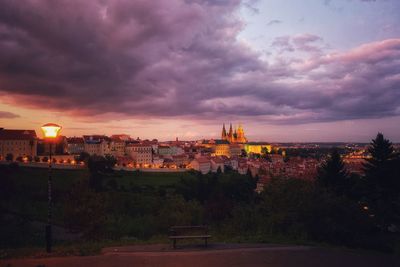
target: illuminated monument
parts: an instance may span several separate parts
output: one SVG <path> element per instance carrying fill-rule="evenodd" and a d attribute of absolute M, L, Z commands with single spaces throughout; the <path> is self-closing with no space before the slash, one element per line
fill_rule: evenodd
<path fill-rule="evenodd" d="M 240 123 L 237 129 L 236 127 L 234 131 L 233 132 L 232 124 L 230 124 L 229 132 L 227 133 L 225 128 L 225 124 L 223 124 L 221 139 L 224 140 L 225 140 L 231 143 L 247 143 L 247 139 L 245 136 L 243 128 Z"/>

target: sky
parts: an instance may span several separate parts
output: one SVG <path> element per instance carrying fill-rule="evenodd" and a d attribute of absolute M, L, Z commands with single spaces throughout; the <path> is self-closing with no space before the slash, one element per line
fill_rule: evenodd
<path fill-rule="evenodd" d="M 129 134 L 134 137 L 164 140 L 190 140 L 219 137 L 223 123 L 242 124 L 249 140 L 277 142 L 367 142 L 380 132 L 394 142 L 400 142 L 400 26 L 400 1 L 396 0 L 132 0 L 18 0 L 0 0 L 0 127 L 18 129 L 35 129 L 39 135 L 42 123 L 53 122 L 62 125 L 62 134 L 69 136 L 88 134 Z"/>

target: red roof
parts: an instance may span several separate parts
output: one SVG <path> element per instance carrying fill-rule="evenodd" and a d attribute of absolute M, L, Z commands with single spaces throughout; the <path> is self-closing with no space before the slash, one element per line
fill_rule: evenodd
<path fill-rule="evenodd" d="M 4 129 L 0 130 L 0 140 L 32 140 L 37 139 L 36 133 L 35 130 L 15 130 Z"/>
<path fill-rule="evenodd" d="M 71 138 L 67 138 L 67 143 L 72 144 L 82 144 L 84 143 L 84 139 L 80 137 L 69 137 Z"/>
<path fill-rule="evenodd" d="M 221 159 L 219 158 L 213 158 L 211 159 L 214 163 L 218 164 L 222 164 L 225 162 Z"/>
<path fill-rule="evenodd" d="M 198 163 L 210 163 L 210 160 L 204 157 L 199 157 L 201 158 L 194 159 L 198 161 Z"/>
<path fill-rule="evenodd" d="M 152 146 L 150 145 L 142 144 L 138 143 L 140 144 L 131 144 L 133 143 L 125 145 L 128 147 L 141 147 L 152 148 Z"/>

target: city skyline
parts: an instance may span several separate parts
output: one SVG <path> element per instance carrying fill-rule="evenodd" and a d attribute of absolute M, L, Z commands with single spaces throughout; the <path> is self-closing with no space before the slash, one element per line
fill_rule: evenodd
<path fill-rule="evenodd" d="M 40 125 L 52 121 L 63 126 L 62 135 L 105 134 L 127 133 L 133 137 L 161 140 L 219 138 L 222 123 L 244 124 L 248 140 L 275 142 L 368 142 L 380 131 L 394 142 L 400 142 L 400 30 L 397 26 L 400 22 L 399 1 L 367 1 L 363 0 L 341 1 L 318 0 L 305 2 L 240 0 L 206 1 L 175 1 L 59 1 L 55 3 L 31 1 L 2 1 L 0 15 L 0 127 L 11 129 L 35 129 L 40 136 Z"/>

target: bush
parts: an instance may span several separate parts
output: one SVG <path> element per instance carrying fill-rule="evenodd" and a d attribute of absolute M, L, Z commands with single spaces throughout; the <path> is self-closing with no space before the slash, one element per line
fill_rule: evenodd
<path fill-rule="evenodd" d="M 13 154 L 9 153 L 8 153 L 5 158 L 7 162 L 8 161 L 13 161 L 14 157 Z"/>
<path fill-rule="evenodd" d="M 175 225 L 197 225 L 203 223 L 203 209 L 197 201 L 185 201 L 182 196 L 173 195 L 175 196 L 170 196 L 165 199 L 157 215 L 159 226 L 159 231 L 166 233 L 169 227 Z"/>
<path fill-rule="evenodd" d="M 329 192 L 316 188 L 312 182 L 296 179 L 273 179 L 262 194 L 262 201 L 259 206 L 258 214 L 263 218 L 260 230 L 265 233 L 275 233 L 287 235 L 292 238 L 312 240 L 336 244 L 353 245 L 362 245 L 358 241 L 361 237 L 366 236 L 373 228 L 367 215 L 361 210 L 357 204 L 344 197 L 339 197 Z"/>
<path fill-rule="evenodd" d="M 104 195 L 91 191 L 86 183 L 81 182 L 74 185 L 65 202 L 64 213 L 64 218 L 65 226 L 70 230 L 74 232 L 82 232 L 85 239 L 100 239 L 104 234 L 104 228 L 106 221 L 105 199 Z"/>

